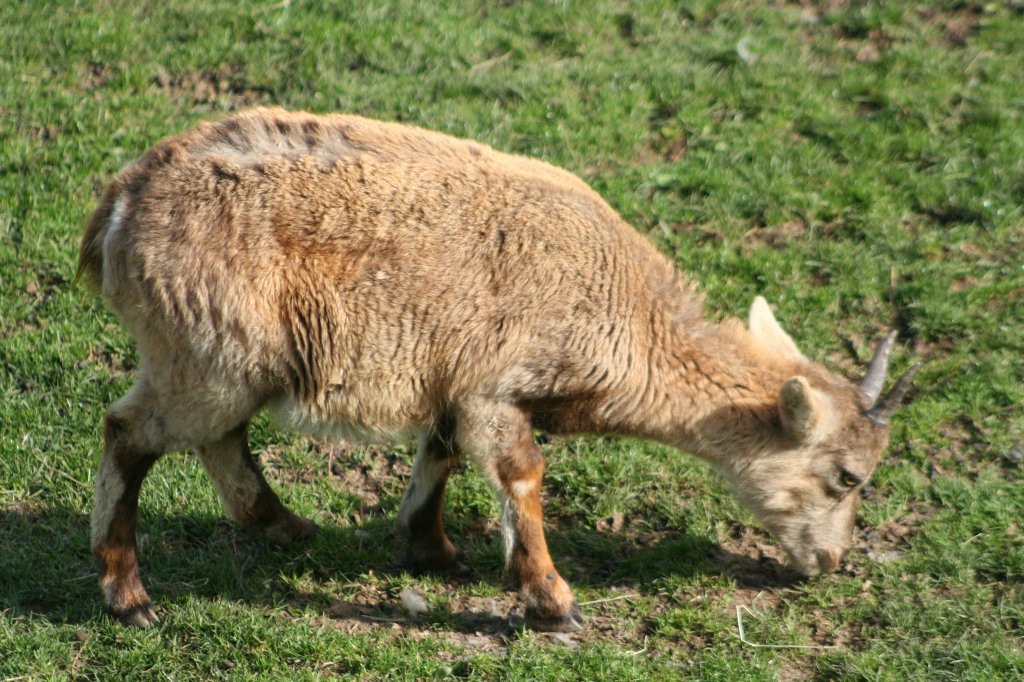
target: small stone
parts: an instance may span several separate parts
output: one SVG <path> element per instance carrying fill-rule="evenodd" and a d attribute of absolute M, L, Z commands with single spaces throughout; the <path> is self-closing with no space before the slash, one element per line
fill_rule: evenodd
<path fill-rule="evenodd" d="M 820 23 L 820 17 L 818 13 L 812 9 L 806 8 L 800 12 L 800 19 L 802 23 L 809 25 Z"/>
<path fill-rule="evenodd" d="M 737 55 L 741 61 L 748 65 L 754 64 L 757 60 L 757 55 L 750 49 L 752 42 L 752 38 L 749 36 L 743 36 L 737 43 L 735 48 Z"/>
<path fill-rule="evenodd" d="M 903 552 L 896 550 L 887 550 L 877 551 L 869 550 L 867 553 L 869 559 L 880 564 L 886 564 L 895 562 L 901 560 L 903 557 Z"/>
<path fill-rule="evenodd" d="M 596 526 L 596 531 L 603 533 L 617 533 L 621 531 L 624 525 L 624 515 L 620 512 L 614 512 L 614 513 L 597 521 Z"/>
<path fill-rule="evenodd" d="M 555 641 L 565 646 L 570 649 L 574 649 L 578 647 L 578 643 L 568 634 L 564 633 L 553 633 L 549 636 Z"/>
<path fill-rule="evenodd" d="M 156 84 L 163 88 L 168 88 L 172 85 L 173 81 L 171 76 L 167 69 L 162 66 L 158 66 L 153 79 Z"/>
<path fill-rule="evenodd" d="M 429 611 L 429 604 L 423 595 L 417 591 L 411 588 L 407 588 L 400 594 L 400 602 L 404 609 L 409 613 L 412 618 L 418 618 L 420 615 Z"/>
<path fill-rule="evenodd" d="M 858 50 L 855 56 L 855 61 L 859 63 L 874 63 L 879 61 L 880 55 L 878 48 L 874 45 L 870 43 L 867 43 Z"/>

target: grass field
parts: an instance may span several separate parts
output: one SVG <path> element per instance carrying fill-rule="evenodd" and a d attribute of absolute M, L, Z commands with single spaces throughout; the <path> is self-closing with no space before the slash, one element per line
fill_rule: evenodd
<path fill-rule="evenodd" d="M 0 2 L 0 680 L 85 679 L 571 679 L 869 679 L 992 680 L 1024 677 L 1024 44 L 1024 4 L 1013 2 L 724 2 L 498 1 L 478 3 L 250 1 L 84 2 Z M 162 136 L 255 103 L 351 113 L 421 125 L 549 161 L 579 174 L 699 283 L 715 313 L 739 315 L 762 293 L 808 356 L 857 377 L 880 335 L 894 325 L 901 333 L 893 371 L 925 362 L 862 506 L 855 549 L 839 573 L 802 582 L 778 565 L 779 550 L 702 462 L 648 443 L 591 437 L 547 442 L 545 491 L 551 552 L 590 620 L 585 633 L 559 637 L 524 631 L 515 594 L 503 588 L 495 503 L 484 479 L 470 468 L 454 479 L 448 504 L 450 530 L 475 572 L 461 581 L 403 573 L 394 519 L 411 461 L 412 444 L 377 447 L 309 442 L 258 419 L 252 437 L 270 479 L 290 507 L 320 524 L 322 533 L 307 546 L 278 551 L 227 522 L 196 459 L 180 455 L 163 458 L 143 487 L 139 533 L 144 577 L 165 622 L 147 631 L 124 629 L 104 613 L 88 548 L 88 522 L 103 410 L 129 386 L 136 357 L 129 339 L 96 295 L 72 282 L 80 228 L 105 181 Z M 420 591 L 432 608 L 415 620 L 399 604 L 404 589 Z M 739 638 L 736 606 L 742 607 L 746 643 Z"/>

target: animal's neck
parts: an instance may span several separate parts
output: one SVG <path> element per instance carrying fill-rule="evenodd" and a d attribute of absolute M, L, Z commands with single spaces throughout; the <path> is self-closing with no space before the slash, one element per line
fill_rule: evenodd
<path fill-rule="evenodd" d="M 762 452 L 777 420 L 778 391 L 784 381 L 797 372 L 796 363 L 759 348 L 735 320 L 716 325 L 703 321 L 696 324 L 668 322 L 660 329 L 653 329 L 648 367 L 640 367 L 634 380 L 632 402 L 636 409 L 621 412 L 622 422 L 617 430 L 668 444 L 703 458 L 723 469 L 733 469 L 742 459 Z"/>

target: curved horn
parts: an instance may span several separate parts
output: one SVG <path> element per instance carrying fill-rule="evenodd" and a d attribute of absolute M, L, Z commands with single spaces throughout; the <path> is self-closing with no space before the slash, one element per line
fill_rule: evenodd
<path fill-rule="evenodd" d="M 867 399 L 869 405 L 874 405 L 878 398 L 885 381 L 889 358 L 897 336 L 897 331 L 893 329 L 879 345 L 869 365 L 867 372 L 858 386 Z"/>
<path fill-rule="evenodd" d="M 895 412 L 907 391 L 913 378 L 921 367 L 921 363 L 915 363 L 901 376 L 891 391 L 875 403 L 865 415 L 876 425 L 886 425 L 890 416 Z"/>

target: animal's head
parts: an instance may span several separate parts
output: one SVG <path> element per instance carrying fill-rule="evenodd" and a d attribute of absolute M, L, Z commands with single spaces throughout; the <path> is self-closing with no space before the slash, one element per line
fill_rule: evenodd
<path fill-rule="evenodd" d="M 807 360 L 779 325 L 763 298 L 757 297 L 750 311 L 749 330 L 755 342 L 794 361 L 800 372 L 782 379 L 777 389 L 777 407 L 773 404 L 770 421 L 771 432 L 765 451 L 747 461 L 734 477 L 742 498 L 783 547 L 793 567 L 807 576 L 835 570 L 852 544 L 852 536 L 861 490 L 872 474 L 889 439 L 888 420 L 899 405 L 919 365 L 912 366 L 886 395 L 880 396 L 896 334 L 892 331 L 877 349 L 864 378 L 856 385 Z"/>

